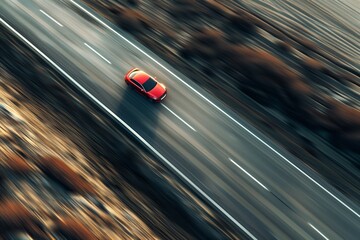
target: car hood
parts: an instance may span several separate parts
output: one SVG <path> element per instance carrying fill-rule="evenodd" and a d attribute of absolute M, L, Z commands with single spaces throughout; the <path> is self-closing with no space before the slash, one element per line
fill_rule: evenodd
<path fill-rule="evenodd" d="M 148 93 L 149 96 L 155 98 L 159 98 L 166 92 L 166 88 L 163 85 L 159 83 L 157 83 L 155 87 L 151 90 Z"/>

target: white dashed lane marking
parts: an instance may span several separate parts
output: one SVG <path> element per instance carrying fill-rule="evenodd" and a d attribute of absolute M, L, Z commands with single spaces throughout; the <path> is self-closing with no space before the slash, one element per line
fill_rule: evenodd
<path fill-rule="evenodd" d="M 243 168 L 240 165 L 230 158 L 228 159 L 236 166 L 240 169 L 251 178 L 262 187 L 266 190 L 269 191 L 269 189 L 254 177 Z"/>
<path fill-rule="evenodd" d="M 187 126 L 191 129 L 196 132 L 196 130 L 189 124 L 184 120 L 178 116 L 178 115 L 165 105 L 166 104 L 161 103 L 161 105 L 165 108 L 176 117 L 181 121 Z"/>
<path fill-rule="evenodd" d="M 42 13 L 54 22 L 61 27 L 63 27 L 63 25 L 48 14 L 44 11 L 42 10 L 39 11 Z"/>
<path fill-rule="evenodd" d="M 112 63 L 104 57 L 93 48 L 89 45 L 86 43 L 84 43 L 87 47 L 100 57 L 105 61 L 110 64 Z"/>

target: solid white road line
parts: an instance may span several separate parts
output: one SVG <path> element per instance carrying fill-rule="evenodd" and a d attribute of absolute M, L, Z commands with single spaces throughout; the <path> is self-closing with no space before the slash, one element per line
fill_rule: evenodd
<path fill-rule="evenodd" d="M 60 26 L 63 27 L 63 25 L 49 15 L 44 11 L 40 9 L 40 13 L 41 12 L 50 19 Z"/>
<path fill-rule="evenodd" d="M 87 10 L 73 0 L 71 2 L 86 13 L 92 17 L 105 27 L 120 37 L 127 42 L 136 49 L 142 53 L 173 76 L 196 93 L 203 99 L 219 111 L 225 115 L 255 138 L 270 149 L 287 162 L 297 170 L 305 176 L 319 187 L 335 199 L 353 213 L 360 218 L 360 214 L 354 210 L 333 194 L 319 183 L 307 174 L 293 163 L 280 153 L 259 137 L 252 132 L 247 128 L 231 116 L 215 104 L 208 99 L 195 89 L 159 62 L 137 46 L 130 41 L 105 23 Z"/>
<path fill-rule="evenodd" d="M 189 124 L 184 120 L 178 116 L 178 115 L 165 105 L 166 104 L 161 103 L 161 105 L 165 108 L 176 117 L 180 120 L 191 129 L 196 132 L 196 130 Z"/>
<path fill-rule="evenodd" d="M 85 45 L 100 57 L 105 61 L 110 64 L 112 63 L 104 57 L 94 49 L 86 43 L 84 43 Z"/>
<path fill-rule="evenodd" d="M 159 152 L 140 135 L 125 122 L 120 118 L 100 101 L 96 98 L 75 80 L 52 60 L 29 41 L 12 27 L 5 21 L 0 17 L 0 21 L 9 29 L 13 32 L 23 41 L 43 58 L 47 61 L 52 65 L 62 74 L 68 79 L 80 90 L 99 106 L 105 110 L 112 117 L 121 124 L 131 133 L 137 138 L 151 151 L 156 155 L 185 181 L 216 208 L 221 212 L 236 225 L 253 240 L 256 240 L 257 238 L 235 219 L 214 200 L 209 196 L 199 187 L 194 183 Z"/>
<path fill-rule="evenodd" d="M 250 177 L 257 183 L 266 190 L 268 191 L 270 190 L 266 187 L 259 181 L 244 169 L 233 160 L 230 158 L 229 159 L 230 161 L 240 169 L 244 172 Z"/>
<path fill-rule="evenodd" d="M 324 239 L 329 240 L 327 237 L 314 226 L 310 223 L 307 224 L 310 226 L 324 238 Z"/>

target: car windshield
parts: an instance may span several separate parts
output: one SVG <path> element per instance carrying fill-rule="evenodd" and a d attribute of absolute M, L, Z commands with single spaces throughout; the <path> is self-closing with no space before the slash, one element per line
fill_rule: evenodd
<path fill-rule="evenodd" d="M 153 79 L 150 77 L 147 81 L 143 83 L 143 86 L 146 92 L 150 91 L 151 90 L 156 86 L 157 82 Z"/>

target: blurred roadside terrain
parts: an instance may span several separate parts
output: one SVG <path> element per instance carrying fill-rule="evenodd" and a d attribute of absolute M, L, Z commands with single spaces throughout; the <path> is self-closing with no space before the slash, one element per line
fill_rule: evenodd
<path fill-rule="evenodd" d="M 352 8 L 340 1 L 307 1 L 306 3 L 290 1 L 273 1 L 181 0 L 167 1 L 163 0 L 145 1 L 140 0 L 114 1 L 93 1 L 83 0 L 91 7 L 106 17 L 115 24 L 133 35 L 142 43 L 212 94 L 216 96 L 238 113 L 304 162 L 339 190 L 356 202 L 360 203 L 360 111 L 359 30 L 359 18 L 358 9 Z"/>
<path fill-rule="evenodd" d="M 5 29 L 0 26 L 0 196 L 0 239 L 202 239 L 239 239 L 239 234 L 210 208 L 206 206 L 190 191 L 182 186 L 178 179 L 156 162 L 150 154 L 141 147 L 117 125 L 106 117 L 84 97 L 67 85 L 64 79 Z"/>
<path fill-rule="evenodd" d="M 235 239 L 242 237 L 209 207 L 205 205 L 175 177 L 117 125 L 106 117 L 84 97 L 67 85 L 64 79 L 4 29 L 0 28 L 0 227 L 0 239 L 18 239 L 26 233 L 36 239 Z M 356 24 L 347 24 L 344 20 L 331 22 L 331 26 L 319 28 L 311 19 L 305 28 L 299 18 L 284 15 L 270 0 L 255 1 L 197 1 L 185 0 L 113 1 L 86 1 L 95 9 L 102 13 L 117 25 L 130 33 L 181 72 L 186 74 L 198 84 L 230 106 L 235 111 L 306 163 L 341 191 L 358 203 L 360 199 L 359 162 L 360 137 L 358 43 L 352 40 L 357 37 Z M 282 6 L 298 9 L 303 6 L 284 1 Z M 334 34 L 326 38 L 326 32 L 333 32 L 342 37 L 334 44 Z"/>

